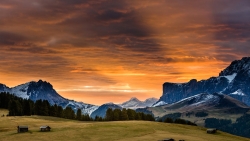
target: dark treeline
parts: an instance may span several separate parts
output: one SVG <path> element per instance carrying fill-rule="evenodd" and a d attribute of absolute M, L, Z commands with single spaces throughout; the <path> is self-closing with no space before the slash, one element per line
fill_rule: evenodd
<path fill-rule="evenodd" d="M 207 118 L 205 121 L 205 126 L 209 128 L 216 128 L 222 131 L 230 133 L 236 135 L 250 138 L 250 115 L 248 114 L 244 114 L 243 116 L 237 119 L 235 123 L 231 123 L 233 122 L 231 120 L 221 119 L 211 118 Z"/>
<path fill-rule="evenodd" d="M 140 120 L 155 121 L 155 119 L 152 114 L 146 114 L 142 112 L 136 112 L 136 111 L 131 109 L 127 109 L 123 108 L 122 110 L 118 109 L 114 109 L 114 110 L 110 108 L 108 110 L 107 108 L 105 120 L 108 121 L 113 121 L 130 120 Z"/>
<path fill-rule="evenodd" d="M 199 112 L 195 113 L 195 116 L 198 117 L 204 117 L 208 116 L 208 113 L 201 111 L 203 112 Z"/>
<path fill-rule="evenodd" d="M 30 115 L 34 114 L 34 109 L 35 103 L 33 101 L 20 98 L 8 93 L 3 92 L 1 93 L 0 94 L 0 108 L 8 109 L 9 111 L 9 116 L 15 116 Z"/>
<path fill-rule="evenodd" d="M 174 119 L 168 117 L 164 119 L 164 121 L 161 119 L 158 120 L 158 122 L 172 123 L 179 124 L 183 124 L 187 125 L 198 126 L 194 123 L 183 119 L 178 118 Z"/>
<path fill-rule="evenodd" d="M 128 109 L 117 109 L 111 110 L 113 109 L 108 109 L 106 112 L 106 117 L 104 118 L 96 116 L 93 120 L 88 114 L 82 114 L 81 108 L 80 110 L 79 108 L 75 114 L 75 111 L 70 107 L 66 107 L 64 110 L 62 106 L 55 105 L 50 105 L 50 103 L 46 100 L 36 100 L 38 101 L 34 102 L 31 100 L 23 99 L 8 93 L 3 92 L 1 93 L 0 94 L 0 108 L 8 109 L 9 111 L 8 117 L 9 116 L 28 116 L 33 115 L 50 116 L 64 118 L 77 120 L 86 121 L 109 121 L 130 120 L 144 120 L 155 121 L 154 117 L 150 114 L 145 114 L 141 112 L 135 112 L 134 110 Z"/>
<path fill-rule="evenodd" d="M 179 124 L 183 124 L 197 126 L 196 124 L 186 120 L 182 119 L 181 120 L 181 116 L 182 114 L 180 113 L 170 113 L 172 114 L 168 114 L 159 119 L 158 118 L 158 122 L 172 123 Z"/>
<path fill-rule="evenodd" d="M 64 110 L 62 107 L 55 104 L 56 105 L 50 105 L 48 101 L 46 100 L 37 100 L 35 103 L 34 101 L 21 98 L 18 97 L 8 93 L 3 92 L 1 93 L 0 94 L 0 108 L 8 109 L 9 111 L 8 117 L 9 116 L 27 116 L 34 115 L 49 116 L 65 118 L 70 119 L 76 119 L 89 121 L 92 120 L 86 113 L 86 115 L 82 115 L 80 110 L 80 119 L 79 116 L 79 112 L 76 116 L 74 110 L 70 107 L 66 107 Z"/>

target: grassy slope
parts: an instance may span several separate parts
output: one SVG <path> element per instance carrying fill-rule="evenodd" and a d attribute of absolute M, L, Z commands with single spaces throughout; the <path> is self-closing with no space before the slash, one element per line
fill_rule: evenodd
<path fill-rule="evenodd" d="M 129 140 L 133 141 L 146 140 L 152 141 L 153 140 L 160 140 L 166 138 L 173 138 L 176 140 L 184 139 L 186 141 L 250 141 L 250 139 L 234 136 L 226 133 L 220 132 L 214 135 L 206 134 L 206 129 L 199 127 L 181 125 L 161 123 L 156 122 L 136 121 L 130 121 L 108 122 L 83 122 L 51 117 L 38 116 L 24 117 L 0 117 L 0 140 L 6 141 L 13 140 L 13 141 L 17 140 L 21 141 L 34 140 L 38 141 L 49 140 L 68 140 L 105 140 L 109 141 L 116 140 Z M 17 124 L 22 125 L 29 125 L 29 133 L 16 133 L 16 128 Z M 52 132 L 39 132 L 39 127 L 42 125 L 48 125 L 52 127 Z M 0 110 L 0 115 L 7 113 L 7 110 Z"/>

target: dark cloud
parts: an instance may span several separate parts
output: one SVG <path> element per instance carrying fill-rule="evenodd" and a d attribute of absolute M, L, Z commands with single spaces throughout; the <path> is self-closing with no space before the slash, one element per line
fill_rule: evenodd
<path fill-rule="evenodd" d="M 233 60 L 240 59 L 244 56 L 249 56 L 250 52 L 249 39 L 250 41 L 250 2 L 246 0 L 245 0 L 238 2 L 234 1 L 230 1 L 230 2 L 222 0 L 217 3 L 212 3 L 213 7 L 213 22 L 215 29 L 213 33 L 214 39 L 214 44 L 218 46 L 216 50 L 219 54 L 215 57 L 217 58 L 224 61 L 229 62 Z M 223 7 L 220 5 L 224 4 L 224 6 Z"/>
<path fill-rule="evenodd" d="M 14 45 L 24 41 L 27 40 L 26 37 L 23 36 L 18 34 L 9 32 L 1 31 L 0 32 L 0 45 Z"/>
<path fill-rule="evenodd" d="M 33 46 L 28 44 L 28 45 L 21 46 L 17 47 L 9 47 L 5 49 L 3 49 L 3 50 L 11 52 L 22 53 L 22 52 L 25 53 L 42 54 L 51 54 L 55 55 L 56 53 L 60 53 L 59 52 L 54 50 L 48 49 L 44 47 L 39 47 Z"/>
<path fill-rule="evenodd" d="M 105 11 L 99 15 L 98 16 L 96 20 L 100 19 L 99 20 L 107 21 L 118 20 L 126 16 L 125 15 L 124 13 L 112 10 L 107 10 Z"/>

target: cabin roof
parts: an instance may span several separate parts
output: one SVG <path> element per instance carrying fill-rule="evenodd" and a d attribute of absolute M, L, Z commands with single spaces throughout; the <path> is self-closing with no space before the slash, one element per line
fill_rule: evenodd
<path fill-rule="evenodd" d="M 213 131 L 218 129 L 215 128 L 209 128 L 211 129 L 207 129 L 207 131 Z"/>
<path fill-rule="evenodd" d="M 43 126 L 39 127 L 41 128 L 51 128 L 49 126 L 45 125 Z"/>

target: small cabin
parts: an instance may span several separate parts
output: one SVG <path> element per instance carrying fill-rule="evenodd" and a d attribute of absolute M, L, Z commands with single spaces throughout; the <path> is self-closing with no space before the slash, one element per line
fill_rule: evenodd
<path fill-rule="evenodd" d="M 41 126 L 40 129 L 40 131 L 50 131 L 51 129 L 51 127 L 46 125 L 45 126 Z"/>
<path fill-rule="evenodd" d="M 216 128 L 214 129 L 207 129 L 207 133 L 210 134 L 215 134 L 217 130 Z"/>
<path fill-rule="evenodd" d="M 24 132 L 28 132 L 28 126 L 17 126 L 17 132 L 20 133 Z"/>

